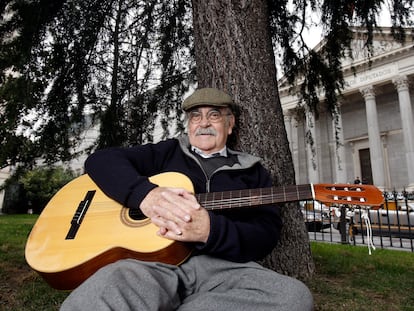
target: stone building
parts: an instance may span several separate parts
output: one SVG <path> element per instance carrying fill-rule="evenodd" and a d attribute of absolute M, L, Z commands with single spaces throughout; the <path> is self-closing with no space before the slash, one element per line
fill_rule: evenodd
<path fill-rule="evenodd" d="M 4 184 L 5 180 L 10 176 L 10 167 L 8 167 L 0 169 L 0 187 Z M 4 198 L 5 192 L 4 190 L 0 190 L 0 215 L 2 211 L 2 206 Z"/>
<path fill-rule="evenodd" d="M 382 28 L 382 32 L 376 32 L 374 36 L 374 55 L 369 59 L 363 48 L 365 35 L 363 29 L 355 29 L 353 43 L 353 60 L 347 59 L 343 61 L 343 71 L 346 83 L 340 103 L 338 123 L 334 122 L 332 117 L 323 107 L 323 99 L 321 97 L 320 114 L 317 120 L 313 114 L 298 108 L 300 104 L 298 96 L 289 93 L 289 87 L 282 78 L 279 83 L 279 90 L 285 119 L 285 123 L 294 163 L 297 183 L 352 183 L 357 176 L 364 182 L 374 184 L 381 189 L 414 190 L 414 138 L 413 93 L 412 84 L 414 77 L 414 47 L 412 30 L 407 30 L 407 41 L 402 45 L 392 38 L 390 28 Z M 306 133 L 312 133 L 313 146 L 307 142 Z M 323 41 L 315 48 L 320 49 L 323 45 Z"/>

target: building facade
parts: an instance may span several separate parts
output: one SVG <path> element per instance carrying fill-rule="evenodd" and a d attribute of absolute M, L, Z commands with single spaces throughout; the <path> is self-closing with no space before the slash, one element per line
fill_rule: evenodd
<path fill-rule="evenodd" d="M 318 119 L 311 113 L 297 107 L 302 106 L 298 97 L 289 91 L 290 86 L 285 84 L 282 79 L 278 85 L 285 119 L 285 123 L 294 162 L 297 183 L 353 183 L 357 176 L 365 183 L 373 184 L 384 190 L 414 190 L 414 118 L 413 111 L 414 93 L 412 85 L 414 80 L 414 47 L 411 30 L 407 31 L 407 41 L 403 44 L 397 42 L 393 39 L 389 28 L 382 28 L 382 32 L 374 33 L 374 55 L 369 58 L 363 48 L 365 38 L 364 30 L 354 29 L 353 50 L 353 60 L 347 59 L 343 61 L 343 69 L 346 85 L 340 101 L 337 121 L 324 109 L 322 97 L 321 100 Z M 323 46 L 323 41 L 316 48 Z"/>

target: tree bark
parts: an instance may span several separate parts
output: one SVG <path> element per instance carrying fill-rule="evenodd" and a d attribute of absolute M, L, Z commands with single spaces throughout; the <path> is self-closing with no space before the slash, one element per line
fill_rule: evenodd
<path fill-rule="evenodd" d="M 271 172 L 275 185 L 295 184 L 293 161 L 289 147 L 277 85 L 275 60 L 270 33 L 268 8 L 266 0 L 237 1 L 209 0 L 211 1 L 193 0 L 193 15 L 194 41 L 197 70 L 198 87 L 217 87 L 230 93 L 239 109 L 238 123 L 233 143 L 239 149 L 262 157 L 264 164 Z M 264 265 L 279 272 L 303 279 L 310 277 L 314 269 L 307 232 L 297 203 L 285 205 L 282 209 L 282 216 L 284 223 L 281 240 L 275 250 L 262 261 Z"/>

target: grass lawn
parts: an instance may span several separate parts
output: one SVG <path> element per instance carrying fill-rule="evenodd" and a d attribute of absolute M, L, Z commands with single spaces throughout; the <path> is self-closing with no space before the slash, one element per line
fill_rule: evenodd
<path fill-rule="evenodd" d="M 361 311 L 365 310 L 380 311 L 414 310 L 414 254 L 409 252 L 393 250 L 376 249 L 370 256 L 366 247 L 358 246 L 322 243 L 312 243 L 312 250 L 316 268 L 316 272 L 313 278 L 307 283 L 313 293 L 316 304 L 314 310 L 356 310 Z"/>
<path fill-rule="evenodd" d="M 361 311 L 365 310 L 380 311 L 414 310 L 414 254 L 402 251 L 382 250 L 377 250 L 370 256 L 366 247 L 321 243 L 312 243 L 312 251 L 316 266 L 316 272 L 313 278 L 307 283 L 314 295 L 315 301 L 315 311 L 327 310 L 344 311 L 356 310 Z M 0 311 L 11 310 L 43 310 L 58 310 L 60 304 L 69 293 L 55 290 L 51 288 L 34 272 L 27 265 L 24 258 L 24 248 L 27 237 L 37 217 L 33 215 L 1 215 L 0 220 Z"/>
<path fill-rule="evenodd" d="M 27 237 L 37 217 L 36 215 L 0 215 L 0 310 L 17 310 L 22 311 L 31 310 L 35 311 L 58 310 L 60 304 L 67 295 L 67 293 L 57 291 L 49 287 L 26 263 L 24 256 L 24 249 Z"/>

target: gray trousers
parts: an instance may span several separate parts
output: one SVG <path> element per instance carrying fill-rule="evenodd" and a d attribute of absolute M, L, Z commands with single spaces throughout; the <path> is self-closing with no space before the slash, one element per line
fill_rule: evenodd
<path fill-rule="evenodd" d="M 194 256 L 179 266 L 128 259 L 119 261 L 102 268 L 71 293 L 61 306 L 61 311 L 72 310 L 94 310 L 98 311 L 109 310 L 123 311 L 130 310 L 140 310 L 144 311 L 163 310 L 195 311 L 199 310 L 226 311 L 250 311 L 275 310 L 304 311 L 313 309 L 313 298 L 307 287 L 299 281 L 264 268 L 256 263 L 235 263 L 207 256 Z"/>

